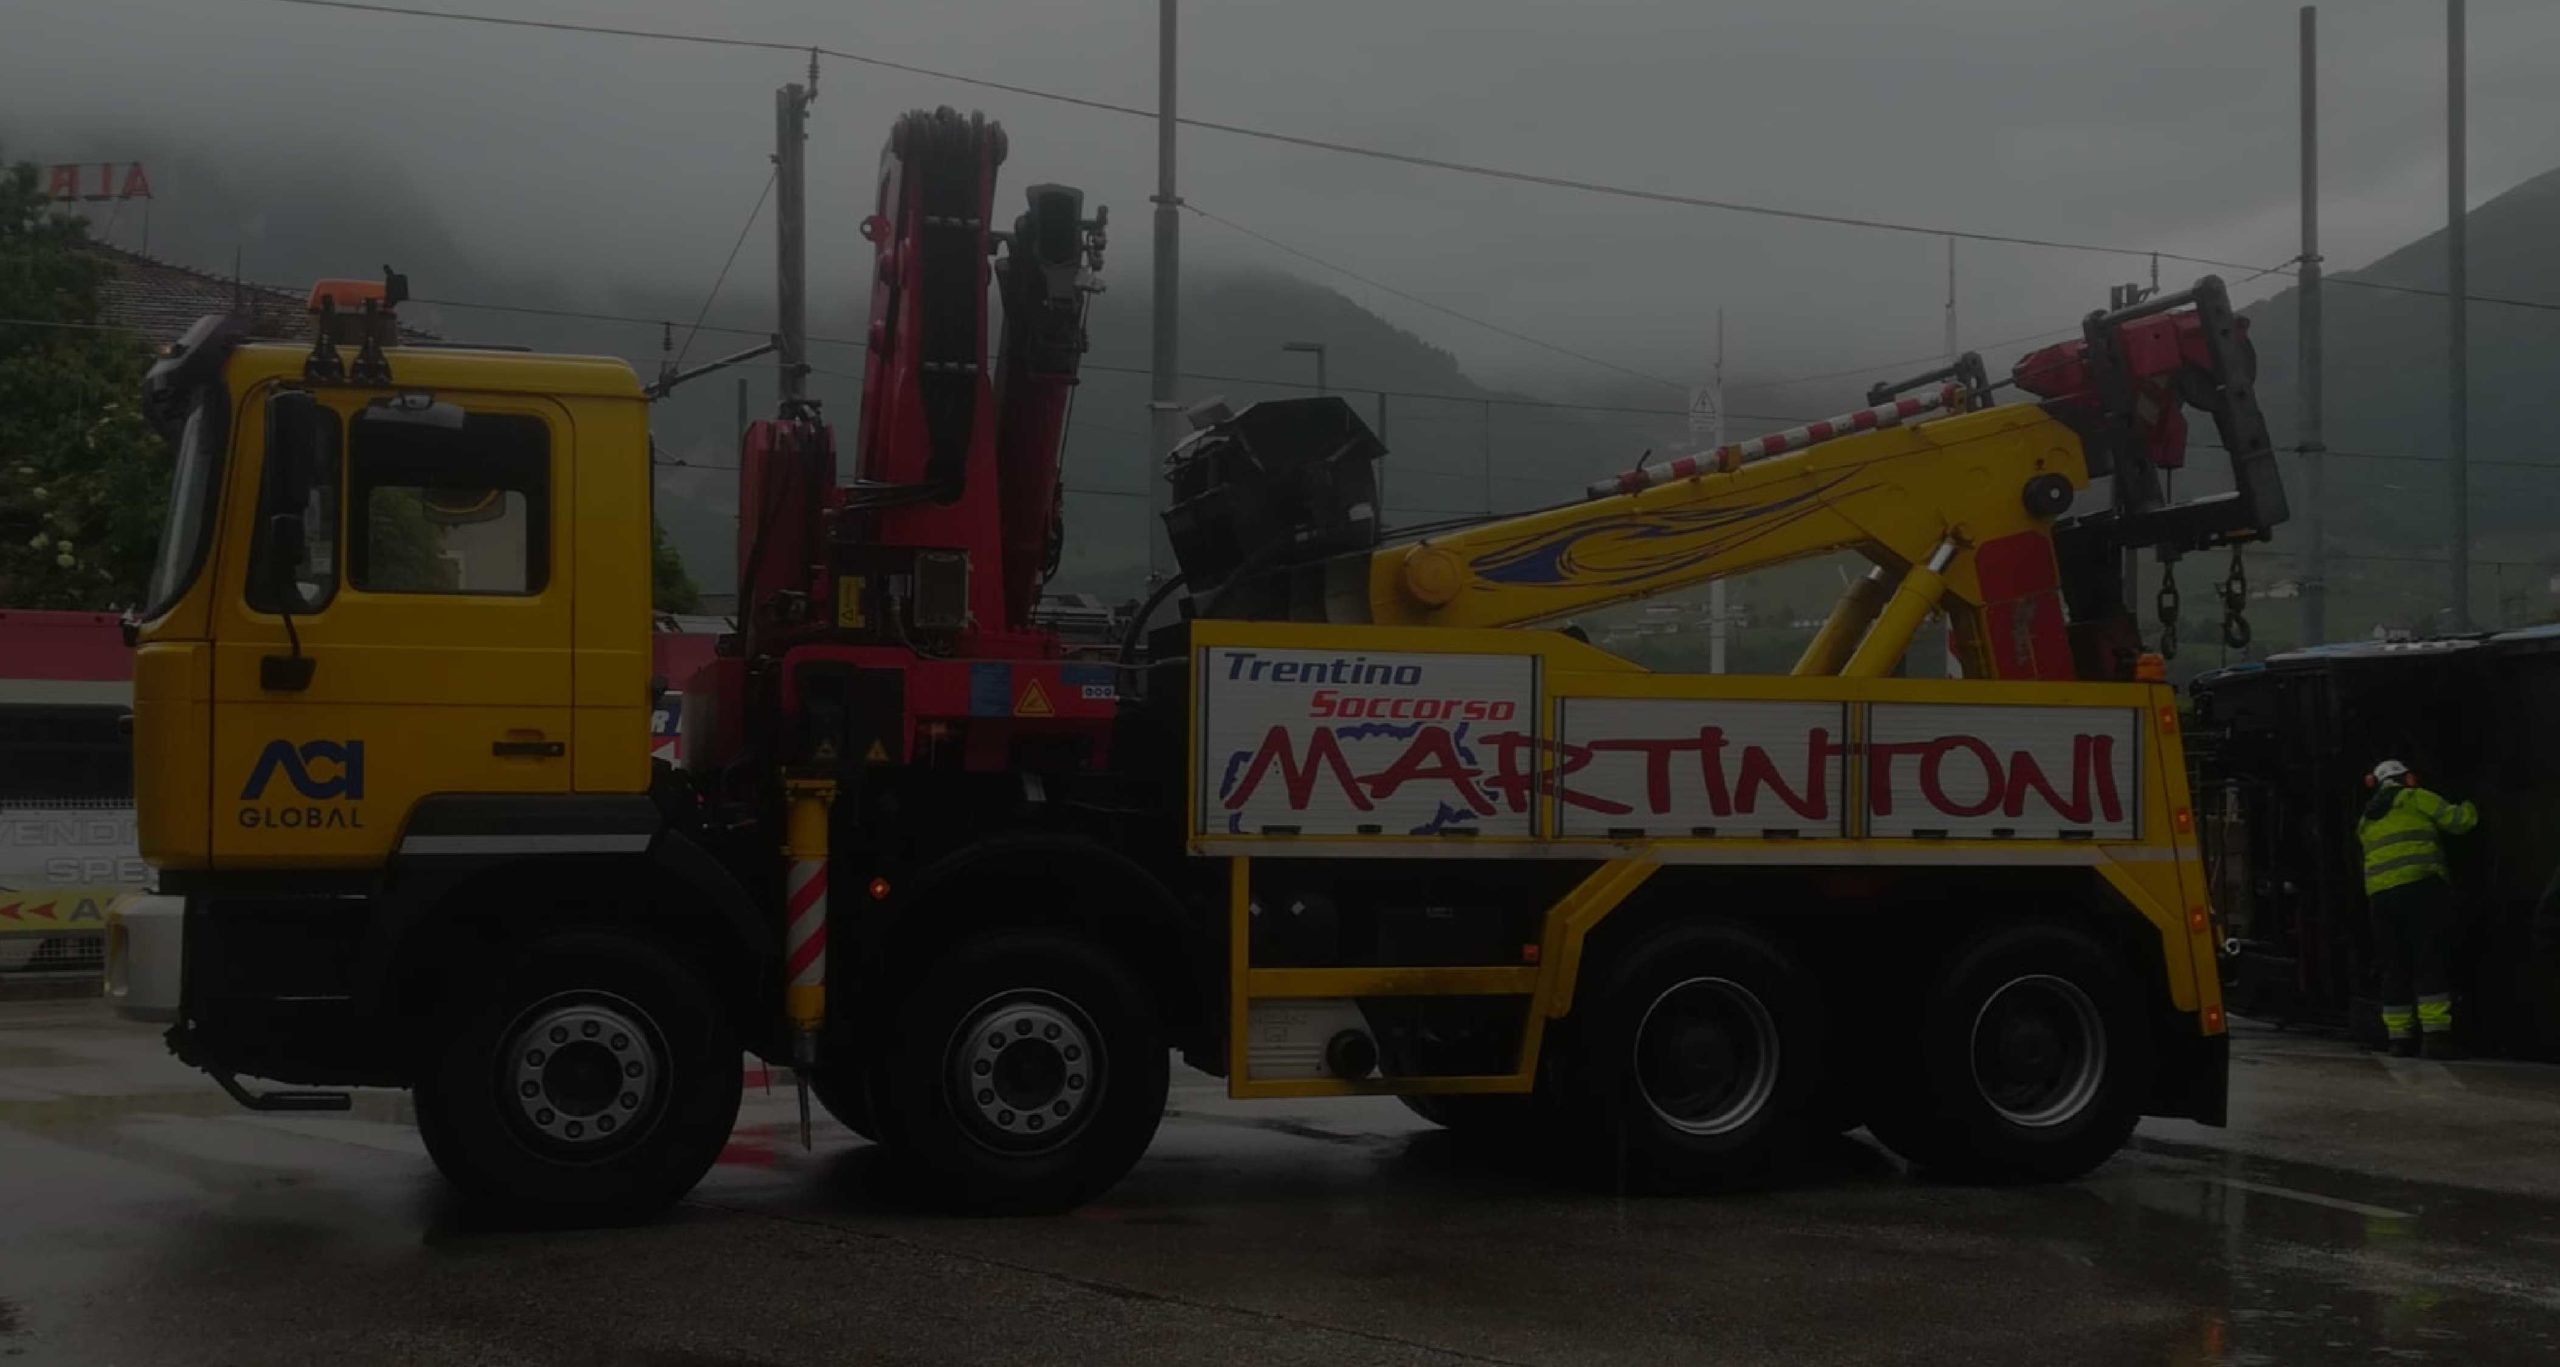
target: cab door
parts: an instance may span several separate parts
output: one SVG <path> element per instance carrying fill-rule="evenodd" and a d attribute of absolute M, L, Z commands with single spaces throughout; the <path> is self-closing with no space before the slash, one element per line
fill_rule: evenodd
<path fill-rule="evenodd" d="M 568 792 L 572 767 L 572 432 L 567 412 L 550 402 L 512 395 L 272 391 L 250 409 L 238 449 L 267 453 L 257 469 L 240 471 L 238 539 L 253 551 L 226 561 L 213 666 L 212 860 L 219 868 L 363 868 L 383 862 L 418 799 L 437 793 L 532 794 Z"/>

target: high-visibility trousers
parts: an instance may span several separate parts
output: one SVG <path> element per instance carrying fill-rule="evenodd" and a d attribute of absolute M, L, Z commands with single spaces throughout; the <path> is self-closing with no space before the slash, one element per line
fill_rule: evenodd
<path fill-rule="evenodd" d="M 2370 896 L 2383 1025 L 2390 1039 L 2407 1039 L 2415 1032 L 2439 1033 L 2452 1031 L 2453 1017 L 2449 978 L 2450 947 L 2453 935 L 2454 900 L 2450 885 L 2437 877 L 2385 890 Z"/>

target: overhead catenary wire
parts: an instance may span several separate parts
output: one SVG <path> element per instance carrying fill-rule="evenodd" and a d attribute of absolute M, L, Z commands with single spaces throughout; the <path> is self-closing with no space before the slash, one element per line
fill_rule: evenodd
<path fill-rule="evenodd" d="M 1683 383 L 1585 353 L 1464 312 L 1384 282 L 1294 246 L 1185 199 L 1182 207 L 1202 218 L 1263 243 L 1289 255 L 1385 293 L 1471 325 L 1600 368 L 1671 388 L 1684 388 Z"/>
<path fill-rule="evenodd" d="M 1332 390 L 1384 395 L 1388 397 L 1507 408 L 1685 418 L 1685 409 L 1661 407 L 1583 403 L 1491 394 L 1449 394 L 1334 383 L 1328 387 Z M 1241 376 L 1210 372 L 1182 371 L 1182 378 L 1214 383 L 1312 391 L 1318 388 L 1313 382 L 1276 377 Z M 1087 361 L 1081 367 L 1084 371 L 1142 376 L 1153 373 L 1144 367 L 1120 366 Z M 1811 420 L 1803 415 L 1737 413 L 1728 415 L 1742 420 L 1792 423 Z M 809 373 L 856 381 L 865 378 L 856 373 L 813 367 Z M 864 344 L 853 339 L 810 337 L 811 342 L 862 349 Z"/>
<path fill-rule="evenodd" d="M 1381 390 L 1337 384 L 1331 387 L 1367 393 L 1383 392 L 1393 397 L 1544 410 L 1669 417 L 1686 416 L 1683 409 L 1604 405 L 1505 396 L 1449 394 L 1399 390 Z M 415 302 L 452 307 L 531 313 L 549 317 L 661 327 L 665 320 L 634 315 L 484 303 L 473 301 L 420 299 Z M 114 324 L 0 316 L 0 326 L 133 334 L 132 328 Z M 2346 459 L 2438 464 L 2443 457 L 2418 453 L 2329 448 L 2325 454 Z M 1312 390 L 1312 383 L 1277 377 L 1248 377 L 1184 371 L 1185 378 L 1225 383 Z M 2473 457 L 2474 466 L 2534 470 L 2560 470 L 2560 461 Z M 1730 415 L 1747 421 L 1798 422 L 1808 420 L 1799 415 L 1737 413 Z M 1890 369 L 1887 364 L 1797 378 L 1796 383 Z M 1086 363 L 1086 369 L 1134 375 L 1148 374 L 1143 368 Z M 854 381 L 864 379 L 858 373 L 812 367 L 811 374 Z M 861 349 L 864 344 L 850 339 L 812 336 L 810 342 Z M 705 324 L 704 331 L 722 331 L 762 337 L 768 333 Z M 710 469 L 736 468 L 673 460 L 659 463 Z M 2217 442 L 2192 441 L 2197 449 L 2224 450 Z M 1116 435 L 1143 436 L 1130 428 L 1105 428 Z"/>
<path fill-rule="evenodd" d="M 1726 391 L 1780 388 L 1832 379 L 1847 378 L 1902 370 L 1914 366 L 1943 364 L 1947 357 L 1942 349 L 1911 357 L 1819 372 L 1729 384 Z M 1986 343 L 1967 349 L 1977 352 L 1997 351 L 2012 346 L 2058 339 L 2079 334 L 2080 328 L 2075 324 Z"/>
<path fill-rule="evenodd" d="M 2216 269 L 2268 274 L 2291 263 L 2268 265 L 2171 251 L 1910 223 L 1864 216 L 1824 213 L 1603 183 L 1405 153 L 1180 115 L 1178 125 L 1275 143 L 1462 174 L 1648 202 L 1936 238 L 2116 256 L 2151 258 Z M 371 3 L 360 0 L 273 0 L 277 3 L 370 15 L 543 30 L 562 33 L 820 56 L 1102 112 L 1154 120 L 1157 112 L 1141 107 L 958 73 L 823 45 Z M 2324 283 L 2441 298 L 2446 291 L 2360 279 L 2342 274 L 2325 277 Z M 2466 302 L 2560 313 L 2560 302 L 2465 292 Z"/>
<path fill-rule="evenodd" d="M 702 330 L 705 319 L 718 298 L 726 278 L 768 200 L 779 177 L 780 168 L 777 164 L 769 175 L 729 252 L 683 342 L 676 352 L 670 368 L 680 368 L 696 335 Z"/>
<path fill-rule="evenodd" d="M 93 332 L 131 333 L 131 329 L 114 324 L 86 323 L 58 320 L 20 317 L 0 317 L 0 326 L 11 326 Z"/>
<path fill-rule="evenodd" d="M 2150 257 L 2216 268 L 2254 270 L 2255 265 L 2157 249 L 1903 222 L 1867 216 L 1798 209 L 1602 182 L 1404 152 L 1177 114 L 1177 125 L 1276 144 L 1438 171 L 1589 194 L 1783 220 L 1946 239 L 2115 256 Z M 348 0 L 274 0 L 278 3 L 380 16 L 490 25 L 641 40 L 815 55 L 1117 115 L 1156 120 L 1156 110 L 933 68 L 824 45 L 613 25 L 570 22 Z"/>

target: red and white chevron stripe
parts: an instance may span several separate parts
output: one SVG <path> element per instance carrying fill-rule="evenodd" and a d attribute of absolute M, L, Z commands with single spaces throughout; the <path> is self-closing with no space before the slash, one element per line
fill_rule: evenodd
<path fill-rule="evenodd" d="M 1742 464 L 1859 432 L 1891 428 L 1922 414 L 1955 407 L 1961 399 L 1962 387 L 1949 384 L 1930 394 L 1902 398 L 1888 404 L 1860 410 L 1649 467 L 1640 468 L 1588 485 L 1586 495 L 1595 498 L 1635 492 L 1657 485 L 1704 474 L 1730 472 Z"/>
<path fill-rule="evenodd" d="M 827 888 L 828 884 L 827 860 L 793 860 L 787 877 L 786 984 L 792 987 L 822 986 L 825 980 Z"/>

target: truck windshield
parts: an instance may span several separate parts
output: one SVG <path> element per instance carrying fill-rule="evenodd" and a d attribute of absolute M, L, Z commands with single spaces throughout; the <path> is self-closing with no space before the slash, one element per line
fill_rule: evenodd
<path fill-rule="evenodd" d="M 199 392 L 175 444 L 173 475 L 166 516 L 142 617 L 147 622 L 164 614 L 192 585 L 204 562 L 216 510 L 227 427 L 222 389 L 213 383 Z"/>

